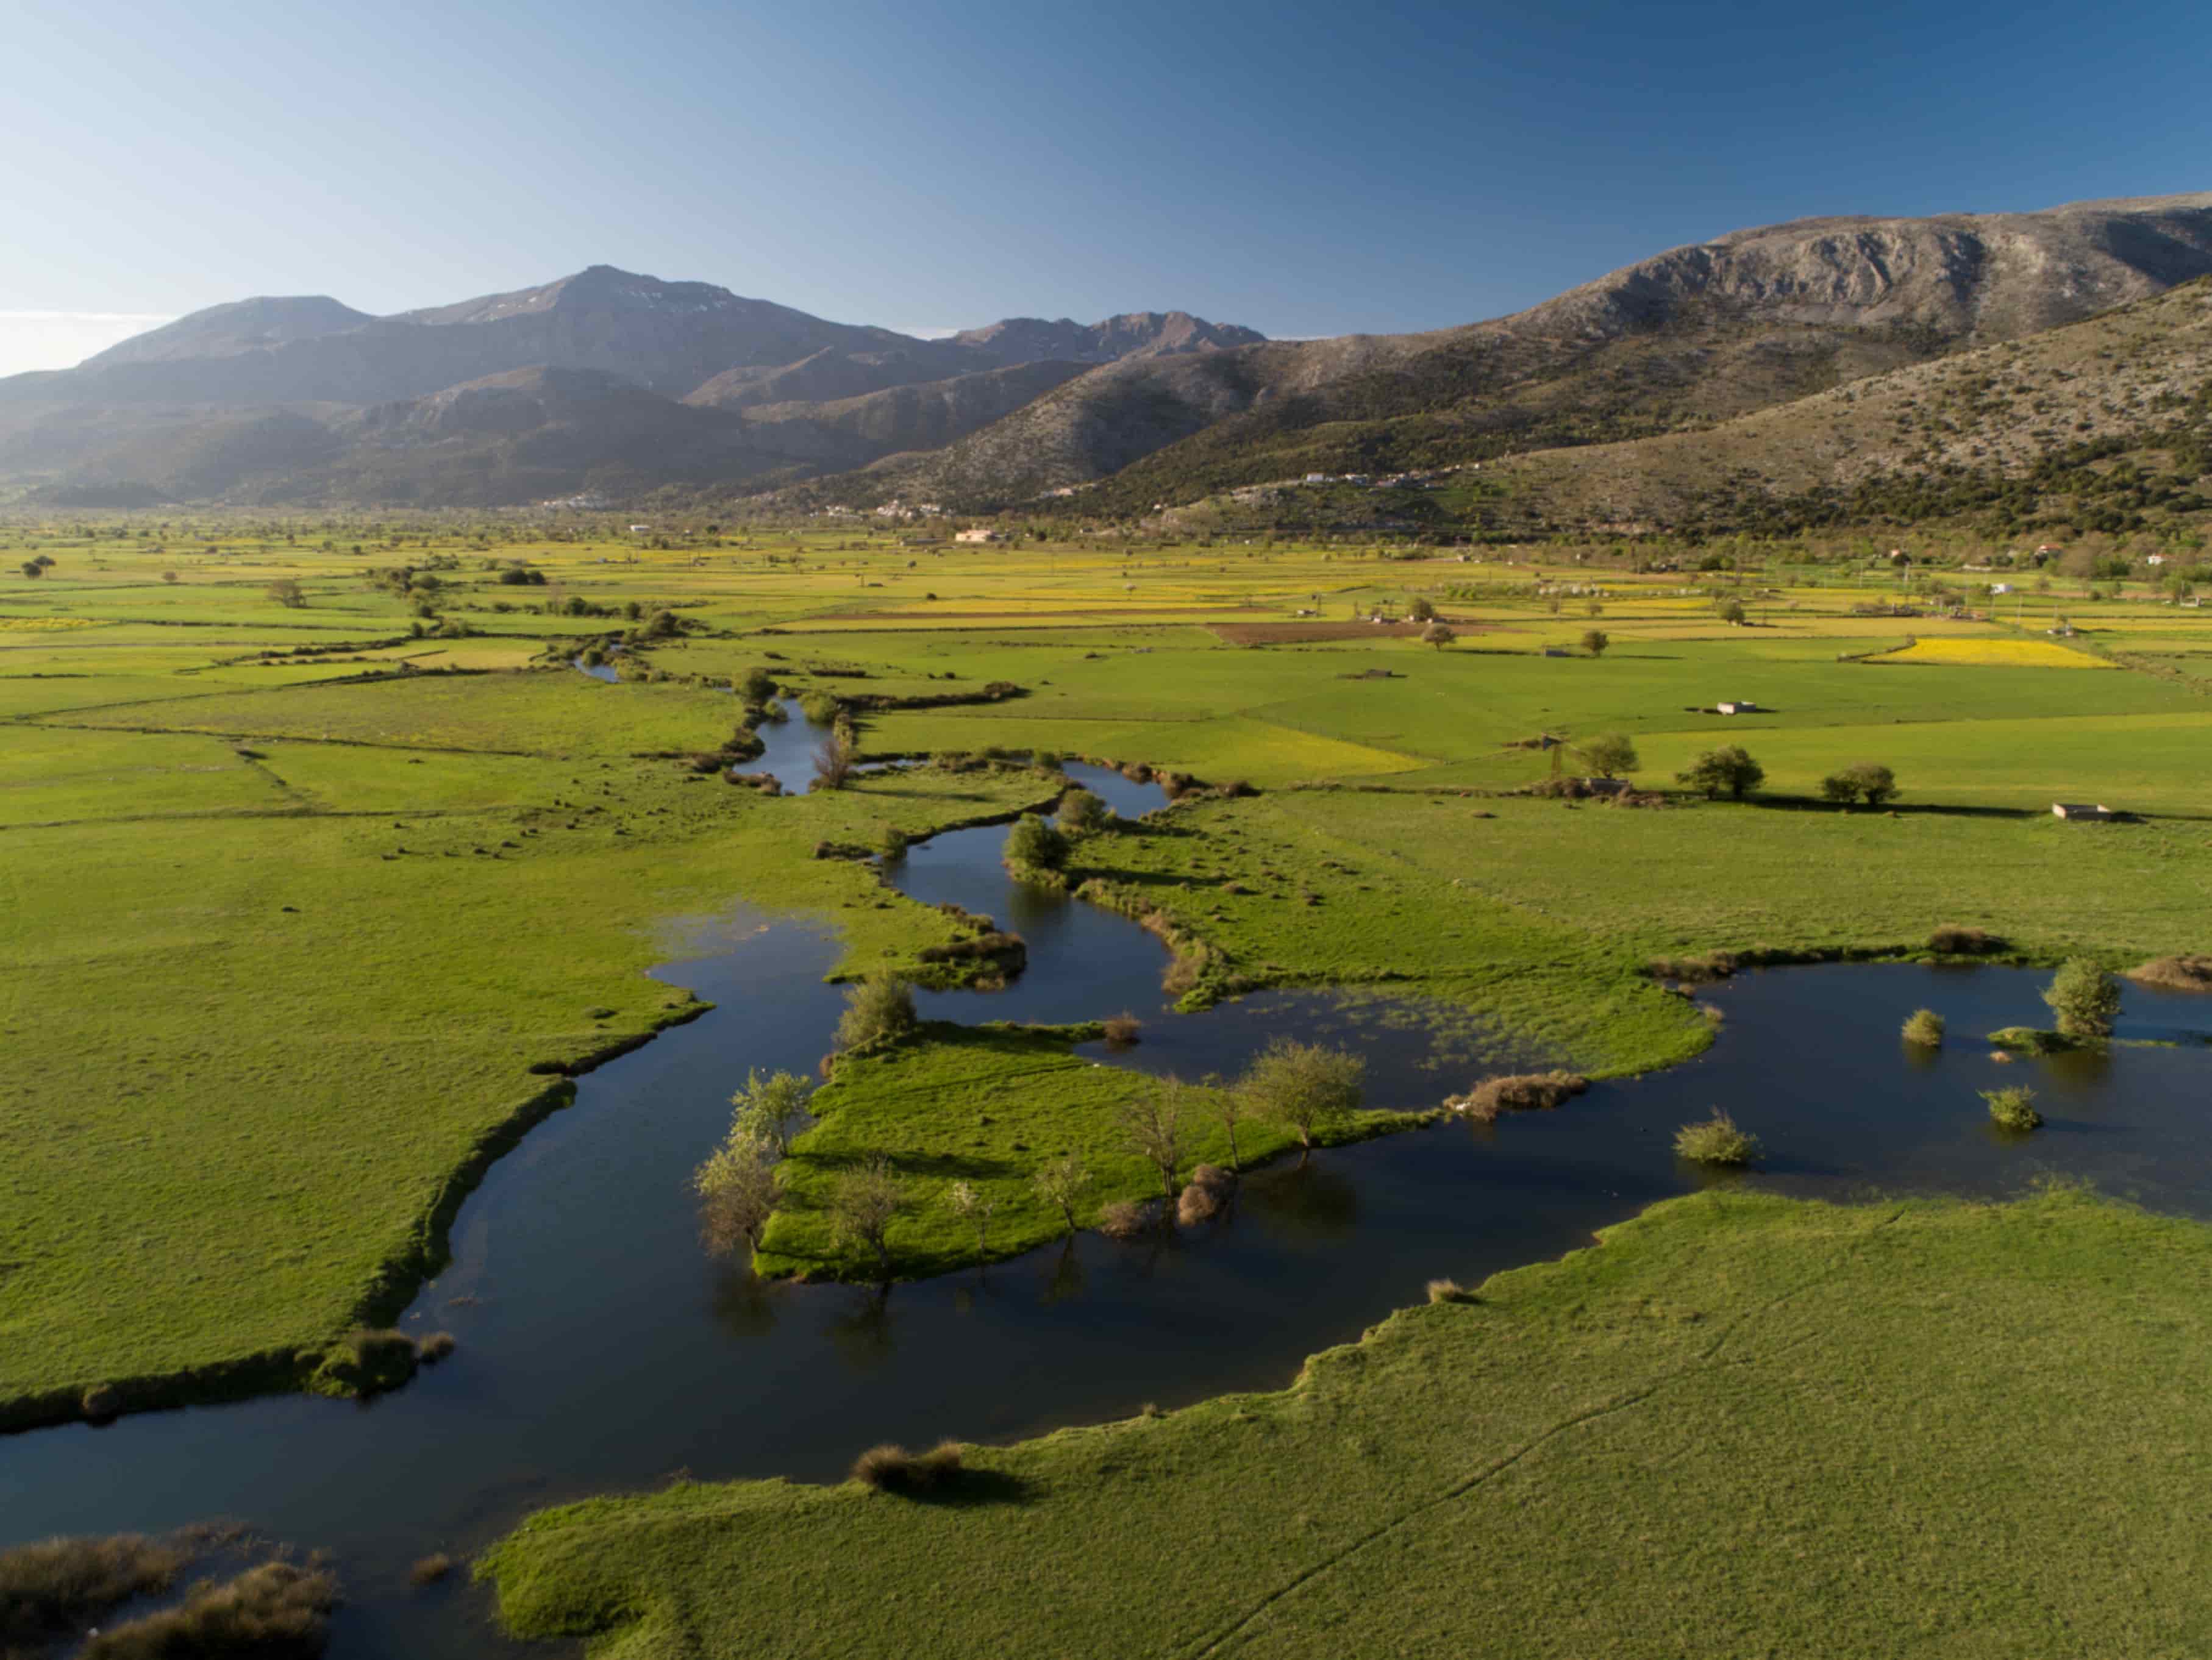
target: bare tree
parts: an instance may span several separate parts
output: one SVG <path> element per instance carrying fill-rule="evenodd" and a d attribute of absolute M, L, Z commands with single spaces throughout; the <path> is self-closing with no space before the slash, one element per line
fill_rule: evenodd
<path fill-rule="evenodd" d="M 955 1216 L 975 1225 L 977 1234 L 977 1253 L 980 1261 L 987 1253 L 988 1229 L 996 1206 L 995 1201 L 963 1180 L 954 1183 L 946 1192 L 946 1204 Z"/>
<path fill-rule="evenodd" d="M 878 1157 L 842 1174 L 836 1183 L 831 1199 L 831 1218 L 834 1237 L 851 1249 L 872 1252 L 885 1283 L 892 1275 L 887 1235 L 890 1225 L 905 1207 L 905 1195 L 888 1160 Z"/>
<path fill-rule="evenodd" d="M 1216 1088 L 1213 1098 L 1218 1113 L 1228 1141 L 1230 1170 L 1232 1174 L 1241 1174 L 1241 1160 L 1237 1137 L 1238 1126 L 1251 1116 L 1251 1099 L 1241 1088 Z M 1218 1079 L 1209 1078 L 1209 1083 L 1218 1083 Z"/>
<path fill-rule="evenodd" d="M 1132 1148 L 1160 1171 L 1165 1197 L 1172 1204 L 1178 1190 L 1176 1177 L 1184 1150 L 1183 1118 L 1190 1090 L 1179 1079 L 1170 1076 L 1158 1079 L 1149 1088 L 1123 1104 L 1118 1116 Z"/>
<path fill-rule="evenodd" d="M 839 728 L 816 748 L 813 759 L 814 780 L 816 787 L 831 790 L 841 790 L 849 780 L 854 767 L 854 747 L 851 739 Z"/>
<path fill-rule="evenodd" d="M 1031 1183 L 1039 1198 L 1061 1211 L 1068 1233 L 1073 1234 L 1078 1228 L 1073 1207 L 1088 1189 L 1091 1178 L 1089 1170 L 1079 1156 L 1070 1153 L 1051 1161 L 1036 1171 Z"/>
<path fill-rule="evenodd" d="M 718 1254 L 731 1254 L 741 1247 L 757 1250 L 762 1232 L 774 1211 L 778 1195 L 775 1157 L 770 1144 L 763 1138 L 736 1131 L 695 1173 L 693 1185 L 701 1200 L 702 1238 L 708 1250 Z"/>

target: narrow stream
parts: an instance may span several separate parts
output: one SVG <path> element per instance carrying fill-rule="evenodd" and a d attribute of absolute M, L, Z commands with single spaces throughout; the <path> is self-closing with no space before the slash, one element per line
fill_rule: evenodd
<path fill-rule="evenodd" d="M 2212 1140 L 2202 1133 L 2207 1057 L 2196 1047 L 2142 1048 L 2000 1066 L 1966 1035 L 2039 1018 L 2041 975 L 2014 970 L 1835 966 L 1748 974 L 1711 994 L 1729 1015 L 1721 1041 L 1699 1061 L 1644 1079 L 1601 1085 L 1561 1110 L 1394 1136 L 1258 1174 L 1226 1219 L 1137 1245 L 1087 1234 L 990 1269 L 895 1289 L 886 1303 L 854 1286 L 761 1285 L 702 1256 L 685 1182 L 727 1124 L 727 1098 L 749 1067 L 812 1069 L 843 1001 L 821 978 L 839 953 L 811 927 L 741 912 L 698 925 L 662 974 L 720 1006 L 580 1080 L 578 1098 L 498 1164 L 461 1213 L 451 1266 L 406 1315 L 408 1329 L 454 1332 L 459 1353 L 398 1393 L 364 1405 L 287 1396 L 0 1438 L 0 1543 L 237 1518 L 275 1538 L 334 1552 L 347 1591 L 331 1651 L 338 1660 L 481 1655 L 499 1645 L 484 1596 L 460 1583 L 411 1590 L 407 1565 L 430 1551 L 474 1552 L 535 1507 L 574 1496 L 646 1487 L 675 1475 L 836 1480 L 857 1450 L 878 1440 L 1002 1439 L 1286 1381 L 1314 1348 L 1352 1339 L 1441 1274 L 1468 1280 L 1584 1244 L 1593 1230 L 1705 1180 L 1673 1158 L 1673 1129 L 1723 1104 L 1768 1145 L 1760 1184 L 1831 1198 L 1921 1189 L 2005 1195 L 2045 1171 L 2067 1171 L 2163 1210 L 2212 1211 Z M 956 899 L 1028 937 L 1030 966 L 1006 993 L 929 994 L 933 1016 L 1061 1020 L 1134 1012 L 1145 1038 L 1115 1064 L 1225 1073 L 1275 1032 L 1325 1036 L 1369 1057 L 1371 1105 L 1425 1106 L 1517 1055 L 1460 1014 L 1322 994 L 1265 994 L 1194 1017 L 1168 1008 L 1158 944 L 1125 918 L 1007 881 L 996 827 L 946 834 L 912 849 L 893 879 L 917 899 Z M 1977 1089 L 2032 1082 L 2050 1125 L 2024 1142 L 1992 1134 Z M 2130 1031 L 2203 1030 L 2212 1006 L 2130 989 Z M 1954 1042 L 1932 1057 L 1905 1051 L 1897 1025 L 1920 1003 L 1948 1017 Z M 1158 792 L 1088 770 L 1079 779 L 1132 815 L 1158 802 Z M 797 720 L 763 733 L 798 778 L 816 736 Z"/>

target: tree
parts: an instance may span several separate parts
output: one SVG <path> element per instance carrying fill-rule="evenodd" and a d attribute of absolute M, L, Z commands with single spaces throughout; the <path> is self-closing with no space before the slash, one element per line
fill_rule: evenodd
<path fill-rule="evenodd" d="M 1420 623 L 1429 623 L 1437 620 L 1437 612 L 1432 602 L 1425 597 L 1416 597 L 1411 601 L 1408 614 L 1411 620 Z"/>
<path fill-rule="evenodd" d="M 1741 600 L 1731 599 L 1720 606 L 1719 615 L 1723 621 L 1733 625 L 1741 625 L 1747 621 L 1747 614 Z"/>
<path fill-rule="evenodd" d="M 1602 778 L 1612 779 L 1640 769 L 1640 759 L 1632 740 L 1626 734 L 1610 733 L 1594 737 L 1582 745 L 1579 751 L 1585 763 Z"/>
<path fill-rule="evenodd" d="M 35 579 L 42 577 L 45 573 L 45 567 L 36 560 L 29 560 L 22 562 L 20 568 L 24 577 Z"/>
<path fill-rule="evenodd" d="M 1005 863 L 1017 870 L 1024 867 L 1050 871 L 1058 869 L 1065 863 L 1069 851 L 1066 838 L 1049 822 L 1038 815 L 1028 814 L 1018 821 L 1008 834 L 1004 854 Z"/>
<path fill-rule="evenodd" d="M 1118 1116 L 1125 1134 L 1133 1151 L 1160 1171 L 1165 1196 L 1172 1202 L 1177 1192 L 1176 1177 L 1184 1149 L 1183 1122 L 1188 1089 L 1179 1079 L 1170 1076 L 1159 1079 L 1122 1104 Z"/>
<path fill-rule="evenodd" d="M 1053 1160 L 1038 1169 L 1032 1177 L 1032 1188 L 1041 1200 L 1061 1211 L 1068 1232 L 1073 1234 L 1077 1227 L 1073 1207 L 1088 1189 L 1091 1178 L 1089 1171 L 1080 1158 L 1070 1152 Z"/>
<path fill-rule="evenodd" d="M 2091 959 L 2075 958 L 2063 963 L 2042 995 L 2055 1014 L 2057 1029 L 2063 1035 L 2075 1039 L 2095 1041 L 2109 1037 L 2120 1007 L 2121 990 L 2118 981 Z"/>
<path fill-rule="evenodd" d="M 725 1142 L 695 1173 L 692 1184 L 702 1202 L 702 1240 L 716 1254 L 729 1254 L 742 1247 L 757 1249 L 763 1231 L 773 1212 L 778 1195 L 775 1152 L 765 1139 L 734 1128 Z"/>
<path fill-rule="evenodd" d="M 885 1283 L 891 1278 L 887 1230 L 906 1207 L 904 1192 L 888 1161 L 879 1156 L 843 1173 L 837 1180 L 831 1196 L 830 1216 L 833 1235 L 841 1243 L 855 1250 L 872 1252 Z"/>
<path fill-rule="evenodd" d="M 1115 816 L 1099 796 L 1086 789 L 1079 787 L 1068 791 L 1059 805 L 1057 817 L 1059 829 L 1065 835 L 1081 834 L 1102 828 Z"/>
<path fill-rule="evenodd" d="M 1736 800 L 1759 787 L 1765 777 L 1763 768 L 1740 745 L 1728 745 L 1700 754 L 1689 769 L 1675 775 L 1680 783 L 1702 791 L 1708 800 L 1716 799 L 1723 790 Z"/>
<path fill-rule="evenodd" d="M 1241 1173 L 1241 1163 L 1237 1138 L 1238 1126 L 1250 1115 L 1251 1101 L 1243 1091 L 1233 1088 L 1215 1088 L 1213 1098 L 1229 1146 L 1230 1169 L 1232 1173 Z M 1218 1079 L 1209 1078 L 1209 1083 L 1218 1084 Z"/>
<path fill-rule="evenodd" d="M 1591 628 L 1582 635 L 1580 642 L 1584 650 L 1594 658 L 1601 657 L 1609 646 L 1609 637 L 1604 631 Z"/>
<path fill-rule="evenodd" d="M 1279 1123 L 1297 1135 L 1303 1149 L 1310 1152 L 1316 1136 L 1333 1130 L 1361 1104 L 1364 1062 L 1348 1052 L 1279 1037 L 1271 1042 L 1252 1062 L 1237 1087 L 1245 1092 L 1254 1115 Z"/>
<path fill-rule="evenodd" d="M 977 1232 L 977 1253 L 980 1259 L 987 1254 L 988 1228 L 996 1207 L 995 1201 L 981 1192 L 966 1180 L 953 1183 L 946 1193 L 946 1205 L 957 1218 L 975 1226 Z"/>
<path fill-rule="evenodd" d="M 1455 631 L 1448 624 L 1439 621 L 1429 623 L 1420 637 L 1424 642 L 1428 643 L 1439 651 L 1453 643 L 1456 638 Z"/>
<path fill-rule="evenodd" d="M 911 994 L 904 981 L 887 971 L 879 971 L 854 983 L 848 990 L 848 1004 L 836 1029 L 835 1041 L 839 1050 L 849 1051 L 889 1042 L 910 1031 L 918 1022 Z"/>
<path fill-rule="evenodd" d="M 733 1131 L 754 1135 L 769 1143 L 780 1157 L 787 1154 L 795 1128 L 807 1116 L 813 1084 L 798 1074 L 779 1071 L 764 1079 L 757 1070 L 749 1070 L 745 1087 L 732 1097 Z"/>
<path fill-rule="evenodd" d="M 765 667 L 756 666 L 746 670 L 738 681 L 736 689 L 741 700 L 749 705 L 767 705 L 778 691 L 778 683 Z"/>
<path fill-rule="evenodd" d="M 1861 763 L 1830 774 L 1822 780 L 1820 787 L 1824 799 L 1845 805 L 1863 796 L 1870 806 L 1879 806 L 1899 794 L 1892 769 L 1880 763 Z"/>

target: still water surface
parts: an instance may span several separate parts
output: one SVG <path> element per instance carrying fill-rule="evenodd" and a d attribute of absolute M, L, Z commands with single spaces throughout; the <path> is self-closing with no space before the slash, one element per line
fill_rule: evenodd
<path fill-rule="evenodd" d="M 1593 1230 L 1705 1180 L 1671 1156 L 1674 1127 L 1721 1104 L 1768 1145 L 1759 1184 L 1823 1197 L 1923 1190 L 2005 1195 L 2045 1171 L 2075 1174 L 2163 1210 L 2212 1212 L 2202 1049 L 2142 1047 L 2001 1067 L 1964 1035 L 2041 1018 L 2040 975 L 2013 970 L 1832 966 L 1748 974 L 1710 994 L 1729 1016 L 1719 1043 L 1700 1060 L 1644 1079 L 1601 1085 L 1561 1110 L 1394 1136 L 1258 1174 L 1227 1219 L 1139 1245 L 1086 1235 L 990 1269 L 873 1294 L 840 1286 L 763 1286 L 702 1256 L 685 1184 L 726 1124 L 727 1098 L 749 1067 L 811 1071 L 840 1012 L 833 941 L 805 925 L 741 914 L 699 928 L 663 975 L 719 1006 L 579 1081 L 579 1097 L 493 1169 L 456 1226 L 453 1264 L 406 1316 L 410 1329 L 453 1331 L 459 1351 L 398 1393 L 365 1405 L 287 1396 L 0 1438 L 0 1545 L 58 1534 L 164 1529 L 221 1516 L 337 1555 L 348 1593 L 331 1651 L 339 1660 L 484 1654 L 497 1644 L 483 1595 L 462 1585 L 410 1590 L 406 1566 L 428 1551 L 473 1552 L 539 1505 L 689 1475 L 836 1480 L 857 1450 L 878 1440 L 1001 1439 L 1287 1381 L 1311 1350 L 1352 1339 L 1440 1274 L 1468 1280 L 1585 1244 Z M 1460 1018 L 1418 1006 L 1308 993 L 1267 993 L 1196 1016 L 1174 1015 L 1159 988 L 1160 946 L 1127 919 L 1006 881 L 995 826 L 918 844 L 893 874 L 906 892 L 988 912 L 1030 939 L 1030 968 L 1006 993 L 928 994 L 932 1016 L 1071 1021 L 1131 1009 L 1146 1034 L 1115 1065 L 1226 1073 L 1276 1032 L 1325 1036 L 1368 1055 L 1371 1105 L 1424 1107 L 1516 1056 Z M 1976 1090 L 2014 1080 L 2038 1087 L 2048 1127 L 2024 1141 L 1993 1133 Z M 2194 1033 L 2212 1022 L 2205 1002 L 2130 989 L 2124 1035 Z M 1906 1051 L 1897 1025 L 1922 1003 L 1946 1015 L 1955 1041 L 1932 1057 Z M 1158 803 L 1158 792 L 1087 770 L 1081 781 L 1131 814 Z M 798 782 L 813 735 L 797 720 L 774 753 Z"/>

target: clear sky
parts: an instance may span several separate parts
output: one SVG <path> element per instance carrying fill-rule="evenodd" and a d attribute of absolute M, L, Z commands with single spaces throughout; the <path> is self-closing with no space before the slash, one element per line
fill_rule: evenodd
<path fill-rule="evenodd" d="M 326 0 L 0 0 L 0 372 L 65 363 L 161 318 L 252 294 L 324 293 L 378 313 L 541 283 L 594 262 L 722 285 L 832 318 L 920 331 L 973 325 L 1010 313 L 1078 317 L 1178 307 L 1284 337 L 1441 326 L 1505 313 L 1660 249 L 1742 227 L 1820 214 L 2020 210 L 2087 198 L 2212 189 L 2212 8 L 2199 1 L 1790 6 L 1641 3 L 1358 5 L 871 0 L 717 4 L 496 0 L 337 5 Z"/>

